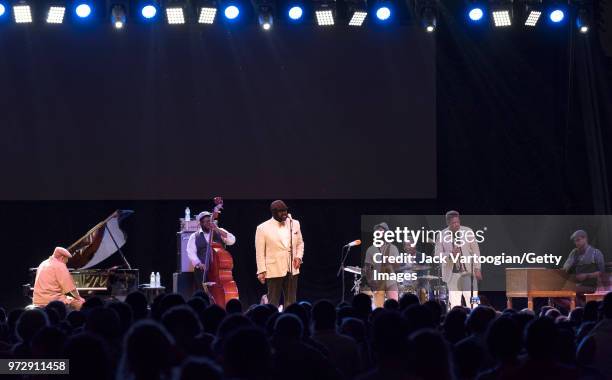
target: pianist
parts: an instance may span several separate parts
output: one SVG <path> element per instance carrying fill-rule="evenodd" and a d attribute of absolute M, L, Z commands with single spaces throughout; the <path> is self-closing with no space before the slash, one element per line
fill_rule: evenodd
<path fill-rule="evenodd" d="M 84 301 L 80 296 L 70 273 L 66 265 L 71 255 L 66 249 L 60 247 L 56 247 L 52 255 L 41 263 L 37 270 L 34 287 L 33 296 L 33 304 L 38 307 L 43 307 L 52 301 L 59 300 L 67 305 L 79 311 Z"/>

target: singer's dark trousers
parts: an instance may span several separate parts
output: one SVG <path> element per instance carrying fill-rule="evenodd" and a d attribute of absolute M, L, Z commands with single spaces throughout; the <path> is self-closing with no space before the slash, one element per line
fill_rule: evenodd
<path fill-rule="evenodd" d="M 291 304 L 295 303 L 297 290 L 298 276 L 300 275 L 293 275 L 287 272 L 287 275 L 283 277 L 271 278 L 266 279 L 268 290 L 267 296 L 268 298 L 268 302 L 278 307 L 280 303 L 281 294 L 283 294 L 284 298 L 283 304 L 285 309 Z"/>

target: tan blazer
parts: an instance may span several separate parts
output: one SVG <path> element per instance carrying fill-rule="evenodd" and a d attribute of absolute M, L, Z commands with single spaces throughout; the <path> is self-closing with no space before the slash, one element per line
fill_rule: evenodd
<path fill-rule="evenodd" d="M 435 245 L 435 255 L 442 254 L 442 257 L 447 257 L 447 261 L 446 264 L 442 263 L 441 266 L 442 278 L 444 282 L 448 283 L 452 274 L 453 266 L 454 264 L 450 256 L 452 252 L 453 246 L 452 242 L 437 241 Z M 461 248 L 462 255 L 467 256 L 475 255 L 479 257 L 480 253 L 478 244 L 475 240 L 471 242 L 466 242 Z M 480 270 L 481 268 L 481 264 L 477 262 L 473 264 L 473 268 Z M 460 226 L 460 230 L 465 231 L 472 231 L 470 227 Z M 471 264 L 467 263 L 465 265 L 469 272 L 471 268 Z M 447 228 L 441 231 L 443 236 L 449 229 Z"/>
<path fill-rule="evenodd" d="M 266 272 L 266 278 L 271 278 L 284 277 L 288 271 L 287 264 L 292 251 L 294 257 L 303 258 L 304 250 L 304 243 L 301 232 L 299 220 L 292 219 L 292 245 L 291 249 L 282 242 L 279 230 L 279 222 L 272 218 L 257 227 L 255 238 L 256 257 L 257 267 L 257 274 Z M 292 274 L 298 274 L 300 269 L 294 269 L 291 264 Z M 285 223 L 289 223 L 288 219 Z"/>

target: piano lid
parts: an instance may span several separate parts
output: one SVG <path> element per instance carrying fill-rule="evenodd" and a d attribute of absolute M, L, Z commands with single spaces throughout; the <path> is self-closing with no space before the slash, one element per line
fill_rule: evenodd
<path fill-rule="evenodd" d="M 69 259 L 67 265 L 69 268 L 82 269 L 90 268 L 98 264 L 111 256 L 121 248 L 126 242 L 126 235 L 121 229 L 119 225 L 122 220 L 134 212 L 130 210 L 117 210 L 107 218 L 95 226 L 77 241 L 67 248 L 73 257 Z"/>

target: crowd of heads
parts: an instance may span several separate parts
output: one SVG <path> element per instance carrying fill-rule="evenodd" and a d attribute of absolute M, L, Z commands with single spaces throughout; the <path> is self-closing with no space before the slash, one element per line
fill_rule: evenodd
<path fill-rule="evenodd" d="M 159 295 L 150 306 L 144 294 L 134 291 L 122 302 L 115 300 L 105 302 L 97 297 L 88 298 L 80 311 L 68 310 L 62 302 L 52 302 L 44 308 L 13 309 L 8 313 L 0 307 L 0 354 L 2 358 L 29 359 L 70 359 L 69 378 L 154 380 L 159 379 L 313 379 L 510 379 L 519 378 L 600 379 L 611 378 L 609 359 L 612 347 L 612 293 L 607 294 L 602 302 L 592 301 L 566 315 L 551 306 L 542 307 L 537 313 L 527 309 L 497 311 L 487 306 L 479 306 L 472 310 L 457 306 L 447 312 L 443 304 L 433 301 L 422 303 L 413 294 L 406 294 L 397 301 L 388 299 L 383 308 L 373 309 L 370 297 L 364 294 L 356 295 L 350 303 L 334 304 L 328 301 L 300 302 L 287 306 L 282 313 L 273 305 L 253 305 L 245 309 L 239 300 L 230 300 L 224 309 L 210 302 L 205 293 L 197 293 L 188 300 L 177 294 Z"/>

